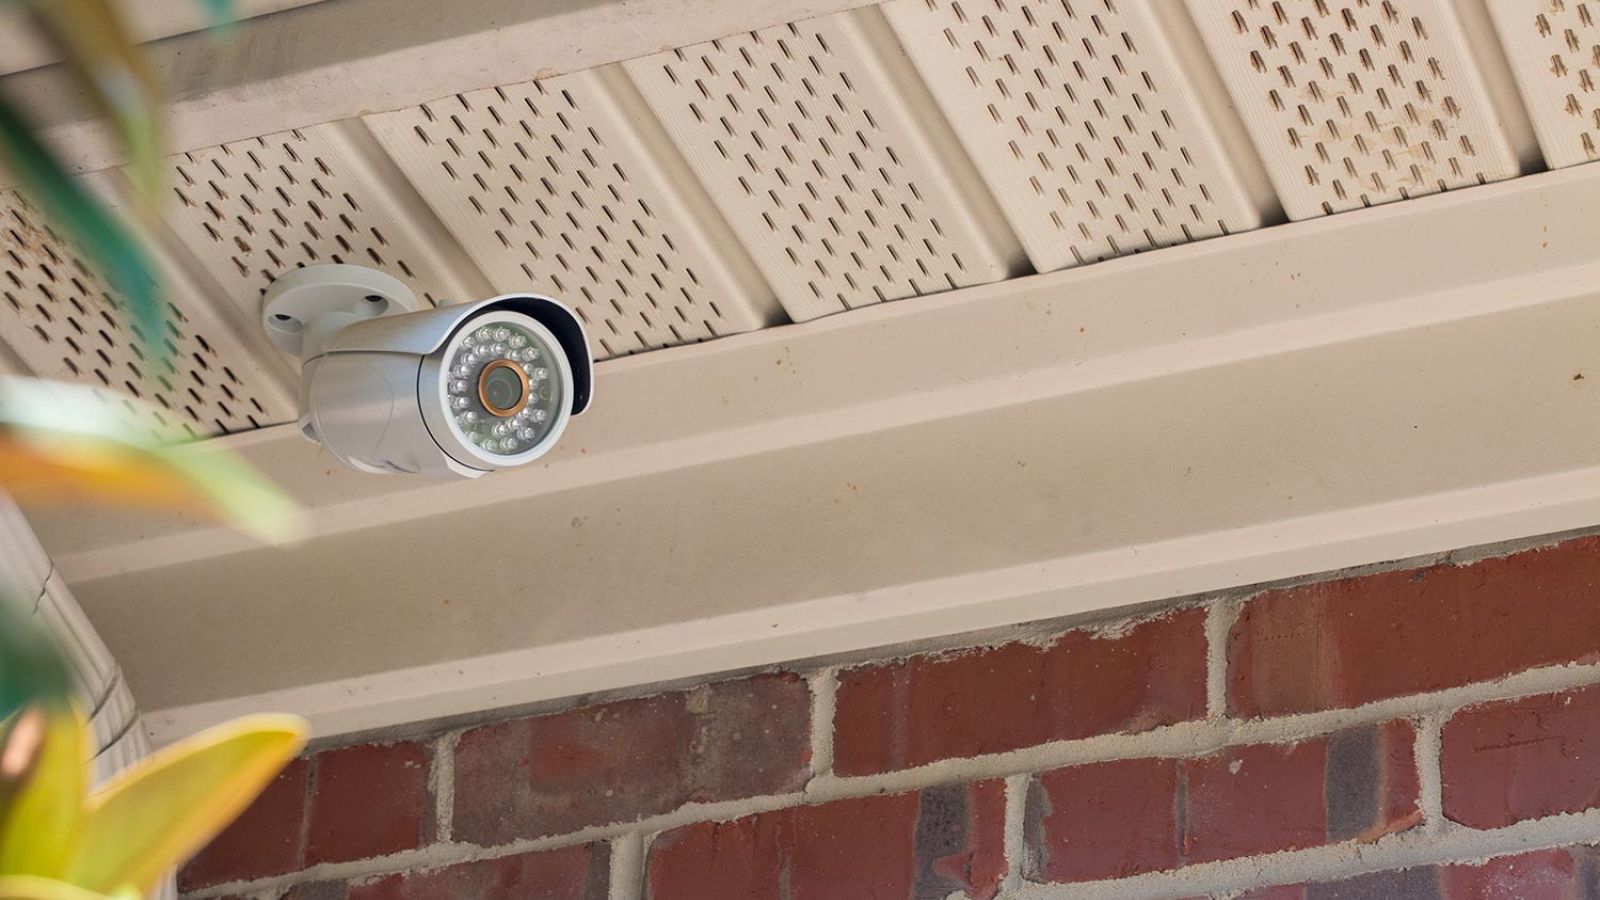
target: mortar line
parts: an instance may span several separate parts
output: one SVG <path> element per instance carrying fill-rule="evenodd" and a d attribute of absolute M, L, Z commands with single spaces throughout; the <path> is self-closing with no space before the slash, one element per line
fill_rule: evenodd
<path fill-rule="evenodd" d="M 1439 833 L 1447 829 L 1449 824 L 1443 814 L 1441 757 L 1442 749 L 1442 728 L 1447 717 L 1440 714 L 1428 714 L 1421 717 L 1417 724 L 1414 757 L 1419 779 L 1419 806 L 1423 814 L 1425 827 L 1432 833 Z"/>
<path fill-rule="evenodd" d="M 455 748 L 460 736 L 459 731 L 449 731 L 439 736 L 434 745 L 434 757 L 429 786 L 434 803 L 435 834 L 438 842 L 447 843 L 453 840 L 454 777 Z"/>
<path fill-rule="evenodd" d="M 1005 783 L 1005 799 L 1003 845 L 1007 868 L 1002 884 L 1002 890 L 1022 885 L 1027 866 L 1026 808 L 1028 791 L 1032 775 L 1023 773 L 1007 777 Z"/>
<path fill-rule="evenodd" d="M 811 693 L 810 730 L 811 773 L 813 778 L 831 774 L 833 768 L 834 746 L 834 721 L 836 713 L 837 681 L 837 667 L 826 667 L 816 671 L 809 676 L 808 681 Z"/>
<path fill-rule="evenodd" d="M 619 836 L 612 841 L 610 847 L 608 900 L 642 900 L 644 885 L 644 835 L 637 830 Z"/>
<path fill-rule="evenodd" d="M 1207 646 L 1206 693 L 1208 718 L 1220 720 L 1227 717 L 1227 648 L 1228 636 L 1243 606 L 1243 597 L 1221 597 L 1213 601 L 1208 608 L 1205 623 L 1205 635 Z"/>

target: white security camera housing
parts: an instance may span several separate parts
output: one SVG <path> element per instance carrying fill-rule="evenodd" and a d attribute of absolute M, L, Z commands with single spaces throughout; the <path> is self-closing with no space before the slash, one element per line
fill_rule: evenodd
<path fill-rule="evenodd" d="M 549 451 L 561 437 L 571 417 L 587 409 L 592 395 L 593 367 L 586 335 L 578 317 L 562 303 L 538 294 L 512 294 L 475 302 L 416 311 L 420 303 L 403 283 L 380 272 L 347 264 L 303 268 L 282 276 L 267 289 L 262 322 L 275 346 L 303 359 L 299 431 L 347 465 L 365 472 L 423 474 L 435 477 L 471 477 L 531 462 Z"/>

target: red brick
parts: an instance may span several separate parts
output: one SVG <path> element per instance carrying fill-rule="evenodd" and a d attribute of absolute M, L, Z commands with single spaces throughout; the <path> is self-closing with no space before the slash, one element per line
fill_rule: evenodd
<path fill-rule="evenodd" d="M 1553 849 L 1491 859 L 1482 865 L 1451 865 L 1439 869 L 1440 900 L 1569 900 L 1582 896 L 1581 869 L 1570 850 Z M 1589 848 L 1580 848 L 1585 854 Z"/>
<path fill-rule="evenodd" d="M 1065 633 L 1045 647 L 1018 643 L 954 654 L 931 655 L 846 670 L 840 675 L 834 733 L 835 771 L 845 775 L 874 774 L 945 759 L 1007 751 L 1049 742 L 1117 732 L 1134 732 L 1201 717 L 1205 712 L 1205 611 L 1196 609 L 1133 625 L 1122 636 L 1101 638 L 1082 630 Z"/>
<path fill-rule="evenodd" d="M 799 790 L 809 775 L 809 689 L 799 676 L 781 673 L 704 686 L 695 690 L 490 724 L 465 732 L 456 745 L 454 838 L 486 845 L 574 831 L 587 826 L 633 821 L 695 801 L 706 802 Z"/>
<path fill-rule="evenodd" d="M 304 863 L 307 786 L 310 765 L 307 759 L 292 760 L 245 812 L 181 870 L 178 881 L 181 890 L 190 891 L 214 885 L 289 873 L 301 869 Z"/>
<path fill-rule="evenodd" d="M 963 894 L 977 900 L 992 900 L 1006 871 L 1003 851 L 1004 783 L 991 781 L 969 785 L 934 788 L 917 793 L 862 798 L 760 814 L 731 822 L 695 824 L 659 835 L 651 844 L 647 875 L 647 900 L 700 900 L 710 897 L 749 900 L 902 900 Z"/>
<path fill-rule="evenodd" d="M 1369 840 L 1419 824 L 1418 785 L 1413 754 L 1415 734 L 1408 722 L 1353 729 L 1291 745 L 1260 745 L 1232 748 L 1183 763 L 1185 798 L 1184 861 L 1203 862 L 1317 846 L 1348 840 Z"/>
<path fill-rule="evenodd" d="M 1454 716 L 1443 728 L 1441 759 L 1444 812 L 1449 819 L 1475 828 L 1495 828 L 1524 820 L 1600 807 L 1600 687 L 1470 707 Z"/>
<path fill-rule="evenodd" d="M 1252 717 L 1356 706 L 1376 700 L 1494 680 L 1512 673 L 1546 665 L 1600 661 L 1600 538 L 1590 537 L 1461 566 L 1444 564 L 1268 591 L 1246 604 L 1228 639 L 1228 699 L 1232 713 Z"/>
<path fill-rule="evenodd" d="M 1293 745 L 1260 745 L 1232 748 L 1184 764 L 1187 792 L 1184 856 L 1190 861 L 1203 862 L 1316 846 L 1326 843 L 1324 776 L 1327 759 L 1326 742 L 1320 739 Z"/>
<path fill-rule="evenodd" d="M 358 745 L 318 753 L 314 759 L 316 778 L 311 807 L 307 858 L 309 864 L 347 861 L 382 856 L 424 845 L 424 821 L 428 821 L 430 749 L 413 741 L 385 745 Z"/>
<path fill-rule="evenodd" d="M 1395 721 L 1380 726 L 1379 737 L 1381 743 L 1379 781 L 1377 789 L 1382 816 L 1374 825 L 1376 830 L 1384 833 L 1408 829 L 1421 822 L 1422 814 L 1420 807 L 1421 785 L 1415 753 L 1416 732 L 1409 721 Z M 1356 836 L 1363 839 L 1374 836 L 1374 831 Z"/>
<path fill-rule="evenodd" d="M 995 780 L 963 785 L 951 785 L 925 789 L 920 794 L 916 843 L 919 862 L 919 885 L 936 896 L 953 896 L 956 892 L 970 900 L 991 900 L 998 894 L 1000 883 L 1009 870 L 1004 845 L 1006 802 L 1004 781 Z"/>
<path fill-rule="evenodd" d="M 1038 881 L 1073 882 L 1123 877 L 1175 867 L 1179 863 L 1176 797 L 1179 763 L 1170 759 L 1134 759 L 1071 767 L 1045 773 L 1036 779 L 1029 797 L 1027 821 L 1032 868 L 1027 877 Z"/>
<path fill-rule="evenodd" d="M 523 900 L 527 898 L 571 898 L 575 900 L 605 900 L 608 892 L 608 854 L 606 844 L 596 844 L 528 853 L 459 864 L 438 869 L 392 875 L 349 887 L 349 900 Z"/>

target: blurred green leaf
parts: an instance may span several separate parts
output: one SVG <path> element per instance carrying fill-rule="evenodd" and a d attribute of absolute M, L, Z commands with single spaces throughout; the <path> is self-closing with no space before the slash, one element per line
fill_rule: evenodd
<path fill-rule="evenodd" d="M 119 395 L 111 405 L 91 389 L 82 386 L 13 377 L 0 379 L 0 488 L 20 498 L 49 500 L 67 497 L 189 509 L 219 519 L 264 541 L 279 543 L 297 538 L 302 524 L 299 507 L 230 450 L 205 442 L 178 443 L 176 433 L 156 426 L 156 411 L 146 404 Z"/>
<path fill-rule="evenodd" d="M 126 301 L 132 325 L 156 371 L 169 354 L 165 305 L 159 300 L 150 257 L 124 225 L 73 180 L 37 138 L 34 129 L 17 110 L 0 98 L 0 159 L 41 213 L 63 230 L 95 264 L 111 288 Z"/>
<path fill-rule="evenodd" d="M 31 0 L 30 5 L 36 22 L 60 52 L 63 59 L 101 113 L 105 115 L 119 135 L 129 158 L 132 177 L 147 212 L 152 211 L 161 189 L 161 90 L 111 0 Z"/>
<path fill-rule="evenodd" d="M 234 5 L 232 0 L 199 0 L 206 11 L 211 28 L 223 28 L 233 25 L 236 20 Z"/>
<path fill-rule="evenodd" d="M 50 635 L 26 612 L 16 602 L 16 598 L 0 597 L 0 720 L 6 719 L 24 706 L 42 700 L 59 700 L 65 698 L 72 688 L 66 663 Z"/>

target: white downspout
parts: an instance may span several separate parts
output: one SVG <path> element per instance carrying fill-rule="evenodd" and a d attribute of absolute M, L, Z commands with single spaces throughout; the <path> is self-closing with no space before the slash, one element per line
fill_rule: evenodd
<path fill-rule="evenodd" d="M 74 598 L 18 508 L 10 499 L 0 494 L 0 602 L 20 603 L 45 625 L 64 650 L 72 672 L 76 697 L 88 717 L 93 740 L 92 779 L 98 785 L 131 763 L 151 753 L 152 744 L 119 667 Z M 174 881 L 170 876 L 152 896 L 159 898 L 175 897 Z"/>

